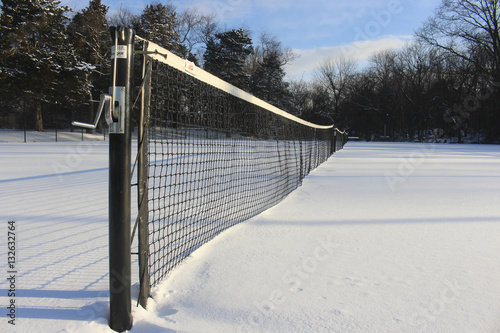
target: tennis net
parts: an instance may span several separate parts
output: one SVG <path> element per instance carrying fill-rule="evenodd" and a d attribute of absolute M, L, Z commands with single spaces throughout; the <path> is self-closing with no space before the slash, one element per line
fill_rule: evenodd
<path fill-rule="evenodd" d="M 144 78 L 143 101 L 140 136 L 140 149 L 143 155 L 139 173 L 139 211 L 142 215 L 141 222 L 146 225 L 147 234 L 139 245 L 146 255 L 140 255 L 141 283 L 147 283 L 146 290 L 163 280 L 170 270 L 200 246 L 227 228 L 246 220 L 275 205 L 300 185 L 304 177 L 344 145 L 347 135 L 332 126 L 318 126 L 293 116 L 266 103 L 202 70 L 153 43 L 142 40 L 144 59 Z"/>

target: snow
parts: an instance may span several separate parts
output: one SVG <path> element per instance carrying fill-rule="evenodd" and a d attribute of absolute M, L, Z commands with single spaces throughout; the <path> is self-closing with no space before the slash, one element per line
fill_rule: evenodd
<path fill-rule="evenodd" d="M 134 326 L 130 332 L 500 332 L 500 186 L 500 146 L 466 145 L 352 142 L 306 177 L 302 186 L 273 208 L 224 232 L 200 248 L 173 270 L 167 279 L 154 289 L 154 300 L 150 299 L 147 311 L 133 304 Z M 0 190 L 4 235 L 0 241 L 0 303 L 2 310 L 1 332 L 113 332 L 108 328 L 107 189 L 107 141 L 14 143 L 2 138 L 3 131 L 0 135 Z M 8 286 L 6 242 L 8 221 L 16 221 L 16 327 L 7 323 Z M 138 293 L 137 262 L 133 259 L 133 295 Z"/>

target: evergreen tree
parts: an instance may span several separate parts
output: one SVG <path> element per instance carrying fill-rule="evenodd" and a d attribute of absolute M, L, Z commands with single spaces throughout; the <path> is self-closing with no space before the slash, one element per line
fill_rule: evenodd
<path fill-rule="evenodd" d="M 172 5 L 164 5 L 158 2 L 146 6 L 140 18 L 139 25 L 135 27 L 136 33 L 142 37 L 153 42 L 182 57 L 187 57 L 187 49 L 181 44 L 179 34 L 176 30 L 175 27 L 177 23 L 177 17 L 175 9 Z"/>
<path fill-rule="evenodd" d="M 106 18 L 108 7 L 102 4 L 100 0 L 91 0 L 87 8 L 75 14 L 68 28 L 68 34 L 72 44 L 79 59 L 84 63 L 89 65 L 80 67 L 81 74 L 84 81 L 81 84 L 85 94 L 89 100 L 93 100 L 103 92 L 107 92 L 109 85 L 110 61 L 110 41 L 109 29 Z M 93 123 L 95 110 L 91 101 L 89 110 L 88 121 Z"/>
<path fill-rule="evenodd" d="M 279 108 L 289 111 L 291 107 L 290 101 L 291 97 L 290 93 L 288 89 L 289 84 L 283 80 L 286 74 L 282 67 L 280 57 L 277 52 L 272 52 L 265 57 L 251 77 L 251 92 L 257 97 L 262 99 Z"/>
<path fill-rule="evenodd" d="M 55 0 L 2 0 L 0 23 L 0 82 L 3 98 L 10 100 L 21 99 L 35 110 L 35 129 L 43 132 L 42 109 L 42 103 L 60 103 L 64 102 L 67 85 L 66 79 L 73 78 L 73 72 L 78 63 L 75 55 L 69 45 L 65 29 L 68 19 L 65 15 L 69 8 L 59 6 L 60 2 Z"/>
<path fill-rule="evenodd" d="M 253 53 L 252 41 L 247 32 L 242 29 L 234 29 L 226 32 L 215 34 L 215 38 L 211 38 L 207 43 L 206 50 L 204 54 L 205 68 L 207 71 L 232 84 L 240 88 L 248 91 L 250 84 L 250 76 L 245 69 L 245 64 L 248 56 Z"/>

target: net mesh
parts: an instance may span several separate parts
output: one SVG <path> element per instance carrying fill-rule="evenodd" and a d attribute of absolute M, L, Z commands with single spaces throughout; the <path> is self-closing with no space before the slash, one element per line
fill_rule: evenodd
<path fill-rule="evenodd" d="M 149 113 L 146 146 L 148 150 L 147 167 L 148 172 L 147 181 L 149 282 L 152 287 L 162 280 L 170 270 L 197 248 L 227 228 L 252 217 L 275 205 L 300 185 L 303 178 L 343 145 L 344 137 L 334 128 L 311 127 L 280 115 L 200 80 L 186 72 L 149 57 L 152 66 L 149 91 Z"/>

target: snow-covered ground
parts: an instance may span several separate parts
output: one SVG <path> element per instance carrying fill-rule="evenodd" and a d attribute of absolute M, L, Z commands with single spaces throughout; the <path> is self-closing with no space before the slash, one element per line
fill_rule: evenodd
<path fill-rule="evenodd" d="M 147 311 L 133 304 L 134 332 L 500 332 L 500 146 L 349 142 L 347 146 L 310 174 L 299 188 L 278 205 L 250 220 L 231 228 L 197 250 L 171 273 L 168 279 L 155 289 Z M 7 143 L 0 139 L 0 224 L 4 230 L 0 240 L 0 284 L 1 332 L 111 332 L 108 326 L 107 169 L 108 141 Z M 15 225 L 15 297 L 9 297 L 8 228 Z M 7 322 L 11 299 L 15 302 L 15 327 Z M 137 264 L 134 260 L 134 296 L 137 292 Z"/>

